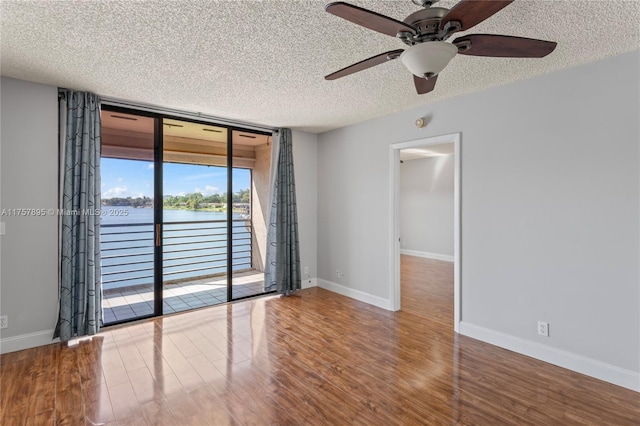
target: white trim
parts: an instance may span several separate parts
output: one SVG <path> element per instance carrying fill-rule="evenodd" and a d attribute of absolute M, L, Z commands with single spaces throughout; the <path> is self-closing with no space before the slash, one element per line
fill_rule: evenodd
<path fill-rule="evenodd" d="M 400 309 L 400 237 L 399 224 L 400 220 L 399 209 L 400 160 L 399 156 L 400 150 L 438 144 L 454 143 L 454 160 L 455 164 L 454 177 L 454 253 L 453 257 L 454 265 L 454 331 L 459 333 L 459 326 L 461 319 L 461 172 L 461 133 L 450 134 L 397 143 L 390 145 L 389 209 L 389 257 L 390 273 L 389 280 L 390 284 L 389 295 L 392 310 L 396 311 Z"/>
<path fill-rule="evenodd" d="M 317 282 L 318 287 L 331 291 L 356 300 L 378 307 L 388 310 L 392 310 L 392 305 L 389 300 L 360 291 L 346 286 L 322 279 L 318 279 Z"/>
<path fill-rule="evenodd" d="M 400 178 L 400 168 L 397 166 L 400 161 L 400 149 L 395 149 L 392 144 L 390 154 L 390 163 L 389 167 L 390 173 L 389 200 L 390 216 L 389 237 L 390 275 L 389 280 L 390 286 L 389 297 L 393 311 L 400 311 L 400 280 L 401 276 L 400 271 L 400 228 L 399 219 L 400 215 L 399 210 Z"/>
<path fill-rule="evenodd" d="M 459 327 L 462 320 L 461 295 L 461 288 L 462 284 L 461 277 L 462 264 L 461 253 L 461 243 L 462 239 L 461 232 L 461 205 L 462 201 L 461 182 L 462 171 L 461 154 L 461 133 L 456 133 L 452 138 L 454 141 L 454 235 L 454 331 L 459 334 Z"/>
<path fill-rule="evenodd" d="M 620 386 L 640 393 L 640 372 L 625 369 L 606 363 L 546 345 L 516 337 L 462 321 L 460 325 L 460 334 L 470 337 L 543 361 Z"/>
<path fill-rule="evenodd" d="M 451 255 L 448 255 L 433 253 L 417 251 L 413 250 L 401 249 L 399 254 L 405 255 L 438 260 L 450 262 L 454 262 L 455 258 Z"/>
<path fill-rule="evenodd" d="M 317 285 L 317 278 L 313 277 L 315 278 L 306 278 L 302 279 L 301 289 L 305 289 L 318 286 Z"/>
<path fill-rule="evenodd" d="M 47 330 L 10 337 L 0 338 L 0 352 L 2 354 L 50 344 L 60 342 L 59 338 L 52 339 L 55 330 Z"/>

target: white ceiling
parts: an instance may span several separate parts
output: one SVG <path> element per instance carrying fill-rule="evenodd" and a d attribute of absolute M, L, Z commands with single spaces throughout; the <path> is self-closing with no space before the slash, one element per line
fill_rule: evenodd
<path fill-rule="evenodd" d="M 456 35 L 475 33 L 504 34 L 558 41 L 556 51 L 544 59 L 519 59 L 485 58 L 457 55 L 440 75 L 435 91 L 425 95 L 416 95 L 411 75 L 398 60 L 334 81 L 324 81 L 323 76 L 353 63 L 382 52 L 405 47 L 399 40 L 366 29 L 324 12 L 325 1 L 123 1 L 28 1 L 1 0 L 0 50 L 1 72 L 4 76 L 97 93 L 101 95 L 272 126 L 290 127 L 311 132 L 321 132 L 443 99 L 477 91 L 640 48 L 640 1 L 518 0 L 476 27 Z M 418 8 L 409 0 L 392 1 L 356 1 L 352 3 L 401 20 Z M 458 1 L 442 0 L 437 6 L 450 8 Z M 605 84 L 606 76 L 602 80 L 593 84 Z"/>

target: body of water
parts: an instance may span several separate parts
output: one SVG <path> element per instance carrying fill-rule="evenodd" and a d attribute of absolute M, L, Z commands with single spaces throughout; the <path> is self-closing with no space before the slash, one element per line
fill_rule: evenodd
<path fill-rule="evenodd" d="M 163 210 L 163 282 L 181 280 L 226 273 L 228 249 L 227 244 L 227 226 L 226 213 L 222 212 L 184 210 Z M 103 206 L 101 222 L 101 244 L 103 289 L 109 289 L 153 283 L 154 265 L 154 231 L 153 222 L 154 210 L 150 208 L 138 208 L 114 206 Z M 251 221 L 243 218 L 241 214 L 233 213 L 232 248 L 233 271 L 251 269 Z"/>

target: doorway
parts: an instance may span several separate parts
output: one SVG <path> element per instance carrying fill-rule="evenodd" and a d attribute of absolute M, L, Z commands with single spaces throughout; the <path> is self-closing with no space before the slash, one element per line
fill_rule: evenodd
<path fill-rule="evenodd" d="M 193 121 L 159 114 L 116 107 L 104 107 L 102 113 L 102 204 L 101 255 L 103 266 L 103 304 L 105 325 L 199 308 L 264 294 L 263 276 L 266 241 L 266 212 L 270 166 L 271 134 L 212 123 Z"/>
<path fill-rule="evenodd" d="M 390 156 L 390 243 L 391 251 L 390 255 L 391 273 L 390 299 L 394 310 L 400 310 L 402 302 L 402 275 L 404 267 L 405 278 L 409 280 L 417 278 L 410 271 L 419 271 L 417 277 L 431 275 L 431 283 L 445 282 L 453 276 L 453 329 L 458 332 L 460 317 L 460 284 L 461 280 L 460 231 L 460 208 L 461 204 L 460 179 L 461 172 L 460 149 L 460 134 L 447 135 L 399 143 L 391 145 Z M 404 240 L 401 225 L 403 218 L 407 220 L 406 208 L 425 208 L 408 204 L 402 205 L 401 188 L 402 167 L 415 169 L 418 163 L 408 163 L 412 160 L 420 162 L 419 158 L 437 158 L 430 162 L 430 173 L 434 175 L 442 172 L 444 167 L 453 167 L 453 247 L 441 250 L 433 249 L 433 251 L 452 251 L 452 255 L 428 252 L 429 246 L 422 245 L 419 249 L 415 245 L 420 243 L 419 238 L 411 240 L 406 232 Z M 422 233 L 431 232 L 429 236 L 430 243 L 438 239 L 436 230 L 428 230 L 425 225 Z M 438 290 L 429 296 L 437 299 L 446 300 Z M 451 314 L 434 311 L 430 313 L 435 317 L 443 317 Z M 447 263 L 452 260 L 453 265 Z"/>

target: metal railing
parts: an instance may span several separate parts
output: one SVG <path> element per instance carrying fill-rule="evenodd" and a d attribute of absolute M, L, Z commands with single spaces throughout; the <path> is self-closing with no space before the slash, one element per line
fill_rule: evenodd
<path fill-rule="evenodd" d="M 206 221 L 168 222 L 163 223 L 162 243 L 163 249 L 163 283 L 227 274 L 227 220 L 211 220 Z M 102 283 L 104 290 L 153 283 L 154 261 L 154 223 L 129 223 L 125 224 L 101 224 Z M 232 224 L 232 272 L 251 269 L 252 265 L 252 223 L 250 219 L 233 219 Z"/>

